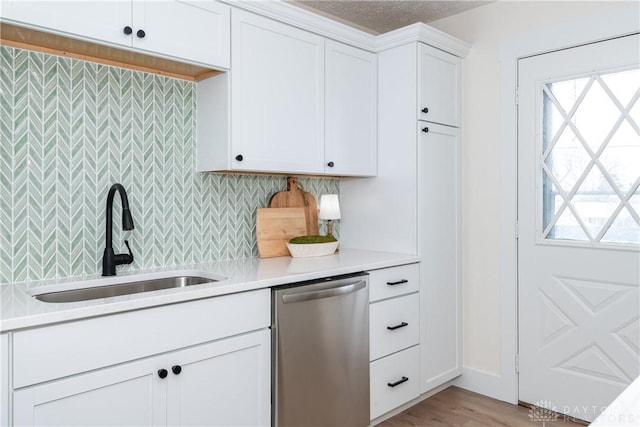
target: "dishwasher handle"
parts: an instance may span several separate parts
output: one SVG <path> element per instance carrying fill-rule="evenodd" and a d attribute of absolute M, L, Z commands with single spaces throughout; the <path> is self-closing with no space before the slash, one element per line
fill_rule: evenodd
<path fill-rule="evenodd" d="M 283 304 L 300 302 L 319 299 L 348 294 L 363 289 L 366 285 L 366 280 L 359 280 L 359 281 L 331 288 L 319 290 L 282 295 L 282 300 Z"/>

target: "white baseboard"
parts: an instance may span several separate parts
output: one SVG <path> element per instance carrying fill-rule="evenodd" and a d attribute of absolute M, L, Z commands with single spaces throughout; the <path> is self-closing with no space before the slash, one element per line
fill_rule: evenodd
<path fill-rule="evenodd" d="M 494 374 L 471 368 L 463 368 L 463 372 L 461 376 L 454 380 L 453 384 L 458 387 L 487 396 L 499 400 L 514 404 L 517 404 L 517 392 L 513 378 L 505 378 L 499 375 Z"/>

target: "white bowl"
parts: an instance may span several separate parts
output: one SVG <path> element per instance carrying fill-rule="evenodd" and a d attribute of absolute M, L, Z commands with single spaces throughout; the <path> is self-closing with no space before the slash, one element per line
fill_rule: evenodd
<path fill-rule="evenodd" d="M 325 256 L 333 254 L 336 250 L 339 242 L 335 241 L 335 242 L 320 243 L 304 244 L 297 244 L 287 243 L 287 246 L 292 257 L 296 258 L 311 257 Z"/>

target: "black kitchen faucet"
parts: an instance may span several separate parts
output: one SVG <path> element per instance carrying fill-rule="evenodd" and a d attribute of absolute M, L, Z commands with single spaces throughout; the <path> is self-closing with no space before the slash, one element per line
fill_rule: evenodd
<path fill-rule="evenodd" d="M 128 249 L 129 254 L 114 254 L 112 243 L 112 219 L 113 201 L 116 190 L 120 195 L 122 206 L 122 226 L 123 230 L 134 230 L 134 224 L 129 208 L 128 200 L 126 191 L 121 184 L 117 183 L 111 186 L 108 194 L 106 208 L 106 245 L 103 256 L 103 267 L 102 276 L 112 276 L 116 275 L 116 266 L 122 264 L 131 264 L 134 259 L 128 240 L 124 241 Z"/>

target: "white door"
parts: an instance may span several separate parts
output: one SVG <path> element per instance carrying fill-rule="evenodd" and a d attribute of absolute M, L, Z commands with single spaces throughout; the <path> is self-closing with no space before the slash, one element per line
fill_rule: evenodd
<path fill-rule="evenodd" d="M 519 63 L 518 173 L 519 363 L 519 400 L 589 421 L 594 419 L 640 372 L 640 299 L 638 291 L 640 280 L 640 103 L 639 36 L 635 35 L 522 59 Z M 549 417 L 554 415 L 534 411 L 532 416 Z"/>

